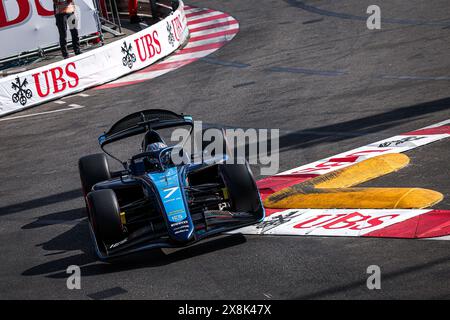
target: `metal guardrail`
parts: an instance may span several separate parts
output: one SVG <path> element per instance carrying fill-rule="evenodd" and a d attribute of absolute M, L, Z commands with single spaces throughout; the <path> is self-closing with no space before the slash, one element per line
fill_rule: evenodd
<path fill-rule="evenodd" d="M 112 34 L 115 36 L 119 36 L 123 35 L 122 30 L 119 13 L 118 10 L 116 0 L 95 0 L 96 9 L 99 14 L 99 18 L 101 26 L 101 30 L 103 30 Z"/>

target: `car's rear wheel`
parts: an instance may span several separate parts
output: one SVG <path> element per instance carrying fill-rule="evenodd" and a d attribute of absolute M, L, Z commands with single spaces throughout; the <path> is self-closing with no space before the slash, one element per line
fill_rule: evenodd
<path fill-rule="evenodd" d="M 81 181 L 83 194 L 86 196 L 91 191 L 93 186 L 97 183 L 103 181 L 111 179 L 111 174 L 109 168 L 106 155 L 104 154 L 93 154 L 80 158 L 78 164 L 79 168 L 79 172 Z"/>
<path fill-rule="evenodd" d="M 90 219 L 94 232 L 99 239 L 105 242 L 115 242 L 121 240 L 124 236 L 123 227 L 120 216 L 120 210 L 116 196 L 113 190 L 109 189 L 103 189 L 105 190 L 92 191 L 87 196 L 87 200 L 89 208 Z"/>
<path fill-rule="evenodd" d="M 260 212 L 262 208 L 261 205 L 259 193 L 251 170 L 247 162 L 244 164 L 223 164 L 219 165 L 219 169 L 229 192 L 232 204 L 232 210 L 238 212 Z"/>

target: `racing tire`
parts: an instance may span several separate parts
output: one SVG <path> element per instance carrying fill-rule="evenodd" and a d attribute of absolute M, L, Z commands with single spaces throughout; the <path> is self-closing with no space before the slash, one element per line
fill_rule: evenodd
<path fill-rule="evenodd" d="M 256 213 L 261 211 L 261 205 L 259 192 L 254 178 L 250 168 L 247 162 L 244 164 L 223 164 L 219 165 L 219 169 L 223 178 L 231 199 L 232 206 L 232 210 L 238 212 L 243 212 Z"/>
<path fill-rule="evenodd" d="M 90 219 L 94 232 L 99 239 L 103 241 L 110 242 L 118 241 L 124 238 L 123 226 L 121 221 L 119 205 L 114 191 L 110 189 L 91 191 L 87 196 L 87 201 L 89 208 Z"/>
<path fill-rule="evenodd" d="M 93 154 L 80 158 L 78 164 L 81 183 L 84 196 L 87 196 L 88 193 L 92 191 L 92 187 L 98 182 L 105 181 L 111 179 L 111 175 L 106 155 L 104 154 Z"/>

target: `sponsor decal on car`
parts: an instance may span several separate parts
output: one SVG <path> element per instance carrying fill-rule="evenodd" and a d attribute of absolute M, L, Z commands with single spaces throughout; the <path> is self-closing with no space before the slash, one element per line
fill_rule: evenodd
<path fill-rule="evenodd" d="M 167 220 L 169 231 L 172 235 L 180 239 L 184 240 L 188 238 L 192 230 L 193 232 L 193 225 L 188 215 L 178 177 L 178 172 L 176 167 L 172 167 L 163 172 L 157 172 L 148 174 L 158 190 Z"/>

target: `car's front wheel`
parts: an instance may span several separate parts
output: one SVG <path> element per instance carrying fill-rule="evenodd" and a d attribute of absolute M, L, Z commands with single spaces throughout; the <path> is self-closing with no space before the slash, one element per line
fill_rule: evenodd
<path fill-rule="evenodd" d="M 110 189 L 103 189 L 105 190 L 92 191 L 87 196 L 87 200 L 90 217 L 90 222 L 97 237 L 104 242 L 110 242 L 108 243 L 116 242 L 124 238 L 124 234 L 123 227 L 120 216 L 120 208 L 114 191 Z"/>
<path fill-rule="evenodd" d="M 91 191 L 93 186 L 97 183 L 103 181 L 111 179 L 111 174 L 109 168 L 106 155 L 104 154 L 93 154 L 80 158 L 78 164 L 83 194 L 86 196 Z"/>
<path fill-rule="evenodd" d="M 222 176 L 230 194 L 233 208 L 233 211 L 255 213 L 261 211 L 262 207 L 258 190 L 253 175 L 247 162 L 244 164 L 220 164 L 219 166 L 220 172 Z"/>

